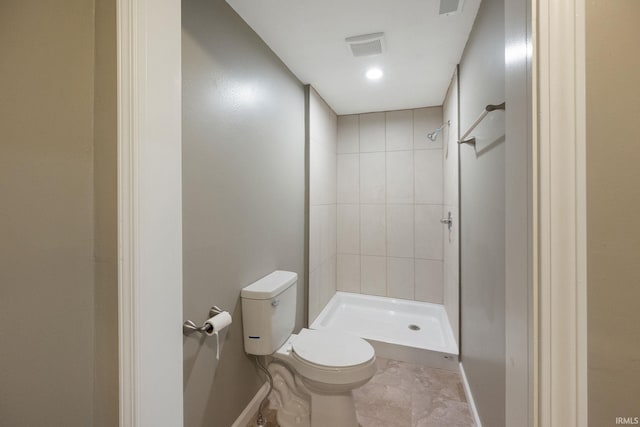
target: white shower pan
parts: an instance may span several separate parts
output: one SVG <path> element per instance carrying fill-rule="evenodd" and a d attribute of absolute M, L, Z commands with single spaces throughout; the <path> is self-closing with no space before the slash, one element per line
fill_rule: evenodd
<path fill-rule="evenodd" d="M 336 329 L 354 334 L 369 341 L 375 349 L 378 356 L 398 360 L 457 371 L 458 367 L 458 349 L 443 305 L 405 300 L 341 292 L 337 292 L 312 324 L 311 329 Z"/>

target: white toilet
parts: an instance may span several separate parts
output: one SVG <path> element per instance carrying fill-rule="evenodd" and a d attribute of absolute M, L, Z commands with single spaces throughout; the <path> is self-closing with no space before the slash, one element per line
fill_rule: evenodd
<path fill-rule="evenodd" d="M 368 382 L 376 372 L 375 352 L 372 346 L 364 340 L 356 336 L 329 329 L 319 330 L 302 329 L 298 335 L 292 334 L 295 322 L 297 273 L 282 271 L 276 271 L 241 290 L 245 352 L 254 355 L 270 355 L 293 370 L 303 393 L 310 397 L 310 420 L 298 419 L 290 426 L 333 427 L 358 427 L 352 394 L 352 390 Z M 288 421 L 279 415 L 278 420 L 282 427 L 289 427 Z M 300 395 L 300 390 L 292 390 L 293 394 Z"/>

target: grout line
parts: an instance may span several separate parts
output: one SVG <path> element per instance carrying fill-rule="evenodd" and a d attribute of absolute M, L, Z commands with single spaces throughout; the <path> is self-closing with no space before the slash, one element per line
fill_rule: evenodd
<path fill-rule="evenodd" d="M 360 256 L 361 248 L 361 222 L 360 195 L 360 179 L 358 175 L 358 197 L 357 204 L 358 226 L 359 230 L 358 237 L 358 256 Z M 359 163 L 361 147 L 361 137 L 360 133 L 361 129 L 361 122 L 360 124 L 361 115 L 358 113 L 356 123 L 357 121 L 357 143 L 356 152 L 358 156 L 358 174 L 360 173 L 360 163 Z M 360 270 L 358 287 L 359 287 L 361 294 L 361 280 L 362 274 Z M 361 268 L 361 263 L 359 258 L 359 271 Z"/>
<path fill-rule="evenodd" d="M 337 275 L 338 267 L 338 205 L 339 207 L 338 198 L 338 158 L 340 154 L 339 151 L 339 133 L 340 123 L 339 118 L 336 114 L 336 125 L 335 148 L 335 189 L 335 204 L 336 220 L 335 224 L 336 228 L 336 249 L 335 253 L 334 274 L 334 281 L 335 291 L 339 290 L 338 289 L 338 273 Z"/>
<path fill-rule="evenodd" d="M 412 212 L 413 230 L 412 234 L 413 242 L 413 299 L 416 300 L 416 260 L 415 256 L 417 251 L 416 248 L 416 217 L 415 213 L 416 209 L 416 176 L 417 174 L 415 150 L 415 109 L 412 115 L 412 124 L 413 134 L 412 147 L 414 148 L 413 153 L 412 159 L 413 163 L 413 203 Z"/>
<path fill-rule="evenodd" d="M 388 249 L 387 247 L 388 243 L 388 220 L 387 216 L 388 202 L 388 157 L 386 137 L 387 128 L 386 124 L 387 114 L 385 111 L 385 154 L 384 183 L 385 187 L 384 196 L 385 205 L 384 210 L 385 219 L 384 230 L 385 236 L 384 234 L 385 264 L 385 296 L 389 296 L 390 292 L 389 285 L 390 287 L 389 274 Z"/>
<path fill-rule="evenodd" d="M 440 146 L 435 148 L 407 148 L 387 150 L 357 151 L 349 152 L 337 153 L 338 155 L 349 154 L 356 154 L 360 153 L 364 154 L 385 153 L 393 153 L 405 151 L 431 151 L 444 150 Z"/>

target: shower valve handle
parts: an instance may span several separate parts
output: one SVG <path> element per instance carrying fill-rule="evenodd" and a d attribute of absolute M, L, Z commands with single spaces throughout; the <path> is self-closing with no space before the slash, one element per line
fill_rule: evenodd
<path fill-rule="evenodd" d="M 449 230 L 451 230 L 451 229 L 453 222 L 452 216 L 450 210 L 448 213 L 448 217 L 446 218 L 441 218 L 440 221 L 443 224 L 447 224 Z"/>

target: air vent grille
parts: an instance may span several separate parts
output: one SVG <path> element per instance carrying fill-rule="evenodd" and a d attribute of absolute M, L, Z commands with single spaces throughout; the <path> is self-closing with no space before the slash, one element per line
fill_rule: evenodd
<path fill-rule="evenodd" d="M 345 40 L 350 50 L 351 54 L 355 57 L 369 56 L 382 54 L 384 51 L 384 33 L 376 33 L 370 34 L 349 37 L 345 39 Z"/>
<path fill-rule="evenodd" d="M 457 13 L 461 11 L 463 6 L 464 0 L 440 0 L 440 4 L 439 15 L 449 15 Z"/>
<path fill-rule="evenodd" d="M 350 45 L 351 51 L 354 57 L 359 57 L 366 56 L 377 55 L 382 53 L 382 45 L 379 39 L 374 41 L 362 43 L 354 43 Z"/>

